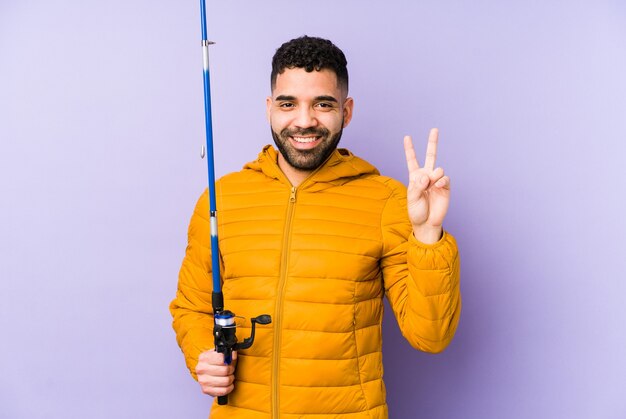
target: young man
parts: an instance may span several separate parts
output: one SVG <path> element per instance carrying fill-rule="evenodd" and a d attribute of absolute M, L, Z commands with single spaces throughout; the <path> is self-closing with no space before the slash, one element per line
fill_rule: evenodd
<path fill-rule="evenodd" d="M 210 232 L 206 192 L 200 197 L 190 223 L 188 248 L 181 268 L 177 295 L 171 306 L 177 338 L 190 370 L 206 394 L 214 396 L 229 394 L 229 405 L 213 405 L 211 418 L 355 418 L 388 418 L 382 371 L 382 298 L 386 294 L 404 336 L 415 348 L 429 352 L 441 352 L 453 338 L 460 314 L 459 267 L 457 248 L 453 237 L 441 229 L 449 203 L 450 181 L 441 168 L 435 168 L 437 130 L 431 130 L 424 167 L 418 165 L 410 137 L 404 137 L 410 183 L 407 190 L 401 183 L 380 175 L 374 167 L 343 149 L 337 149 L 343 129 L 350 123 L 354 102 L 348 95 L 348 76 L 344 54 L 329 41 L 305 36 L 283 44 L 272 59 L 271 97 L 267 98 L 267 114 L 277 151 L 269 145 L 241 171 L 219 179 L 216 188 L 224 299 L 228 308 L 246 319 L 265 312 L 272 315 L 273 323 L 258 327 L 255 345 L 239 353 L 233 365 L 225 366 L 222 355 L 213 350 L 211 301 Z M 240 336 L 250 335 L 246 323 L 238 331 Z"/>

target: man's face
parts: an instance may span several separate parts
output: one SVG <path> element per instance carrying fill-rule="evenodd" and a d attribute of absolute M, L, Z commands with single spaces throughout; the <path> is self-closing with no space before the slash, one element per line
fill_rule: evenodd
<path fill-rule="evenodd" d="M 353 102 L 351 98 L 346 98 L 347 92 L 338 86 L 336 74 L 332 70 L 326 69 L 308 72 L 300 68 L 287 69 L 278 75 L 271 97 L 267 97 L 267 114 L 271 127 L 273 138 L 284 160 L 292 167 L 300 171 L 312 171 L 319 167 L 335 149 L 341 137 L 342 129 L 349 124 L 352 113 Z"/>

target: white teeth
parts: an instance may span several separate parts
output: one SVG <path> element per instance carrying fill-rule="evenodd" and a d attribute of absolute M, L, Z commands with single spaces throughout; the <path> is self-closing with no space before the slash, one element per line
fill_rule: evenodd
<path fill-rule="evenodd" d="M 299 143 L 310 143 L 316 140 L 318 138 L 316 137 L 299 137 L 293 136 L 294 141 L 298 142 Z"/>

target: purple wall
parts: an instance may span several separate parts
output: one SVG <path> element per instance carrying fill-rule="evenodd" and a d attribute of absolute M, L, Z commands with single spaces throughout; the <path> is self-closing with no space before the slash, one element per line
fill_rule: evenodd
<path fill-rule="evenodd" d="M 234 0 L 208 3 L 210 38 L 218 42 L 211 51 L 218 175 L 237 169 L 270 140 L 264 114 L 271 54 L 283 41 L 306 33 L 331 38 L 348 54 L 356 116 L 341 142 L 391 176 L 405 180 L 402 135 L 412 133 L 423 148 L 429 127 L 438 126 L 441 132 L 440 163 L 453 178 L 453 203 L 446 224 L 461 244 L 464 309 L 457 337 L 447 352 L 436 356 L 414 352 L 399 334 L 391 316 L 386 317 L 385 362 L 392 418 L 574 418 L 626 418 L 624 392 L 626 332 L 624 235 L 626 104 L 626 9 L 621 1 L 472 1 L 367 2 L 354 0 L 328 3 Z M 0 418 L 204 418 L 210 402 L 187 374 L 171 328 L 167 306 L 173 295 L 186 241 L 186 228 L 195 200 L 205 185 L 206 169 L 198 153 L 204 140 L 199 15 L 197 1 L 1 1 L 0 6 L 0 366 Z"/>

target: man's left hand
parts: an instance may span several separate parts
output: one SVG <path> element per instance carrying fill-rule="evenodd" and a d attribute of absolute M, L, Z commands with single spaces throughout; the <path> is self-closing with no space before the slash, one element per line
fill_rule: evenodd
<path fill-rule="evenodd" d="M 404 136 L 404 145 L 409 175 L 409 183 L 407 191 L 407 202 L 409 218 L 412 224 L 414 234 L 417 240 L 426 244 L 436 243 L 442 236 L 442 224 L 449 206 L 450 194 L 450 178 L 444 175 L 444 171 L 441 167 L 435 168 L 438 138 L 438 129 L 434 128 L 430 130 L 426 154 L 423 168 L 418 164 L 411 137 Z"/>

